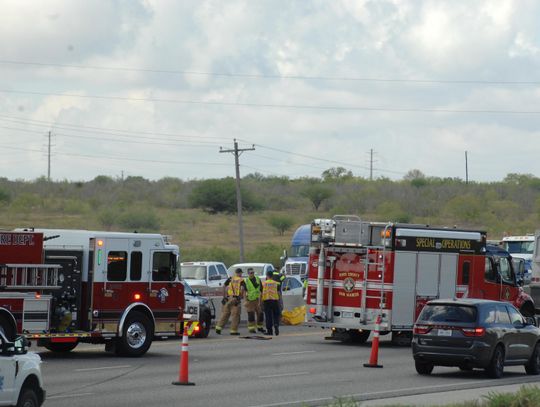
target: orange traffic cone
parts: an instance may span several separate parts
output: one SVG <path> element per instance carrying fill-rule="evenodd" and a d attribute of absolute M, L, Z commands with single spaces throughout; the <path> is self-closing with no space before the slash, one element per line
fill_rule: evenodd
<path fill-rule="evenodd" d="M 375 328 L 372 341 L 372 345 L 370 358 L 369 363 L 366 363 L 362 366 L 373 368 L 381 368 L 384 366 L 378 364 L 378 360 L 379 338 L 379 333 L 381 320 L 381 316 L 379 315 L 376 320 Z"/>
<path fill-rule="evenodd" d="M 189 337 L 188 332 L 188 327 L 186 323 L 183 332 L 183 338 L 181 347 L 180 366 L 179 377 L 178 381 L 172 382 L 173 385 L 196 385 L 192 382 L 189 382 L 188 377 L 188 373 L 189 369 L 188 367 L 189 363 L 188 340 Z"/>

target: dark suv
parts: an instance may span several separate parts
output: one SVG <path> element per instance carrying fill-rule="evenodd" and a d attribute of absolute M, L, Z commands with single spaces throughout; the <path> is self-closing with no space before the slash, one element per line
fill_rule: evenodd
<path fill-rule="evenodd" d="M 527 373 L 533 375 L 540 374 L 540 331 L 532 318 L 525 318 L 510 303 L 476 299 L 458 299 L 456 300 L 432 300 L 425 305 L 414 327 L 412 348 L 417 373 L 426 375 L 431 373 L 435 365 L 444 366 L 457 366 L 462 370 L 470 370 L 482 367 L 491 378 L 500 378 L 503 374 L 504 365 L 524 365 Z"/>

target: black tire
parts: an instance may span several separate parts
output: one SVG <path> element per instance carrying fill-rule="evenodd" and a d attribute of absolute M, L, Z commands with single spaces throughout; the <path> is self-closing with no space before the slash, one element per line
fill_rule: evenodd
<path fill-rule="evenodd" d="M 211 315 L 207 313 L 205 313 L 201 319 L 200 324 L 200 331 L 197 336 L 197 337 L 202 338 L 207 338 L 211 330 L 211 324 L 212 320 L 211 319 Z"/>
<path fill-rule="evenodd" d="M 418 374 L 423 375 L 429 375 L 432 373 L 434 366 L 432 363 L 426 362 L 415 361 L 415 367 Z"/>
<path fill-rule="evenodd" d="M 365 343 L 369 337 L 370 333 L 370 331 L 368 330 L 364 330 L 360 331 L 356 330 L 350 330 L 349 332 L 350 340 L 352 343 L 361 344 Z"/>
<path fill-rule="evenodd" d="M 4 315 L 0 315 L 0 329 L 4 334 L 8 341 L 14 341 L 16 336 L 16 333 L 12 323 L 9 321 L 8 317 Z"/>
<path fill-rule="evenodd" d="M 30 388 L 23 388 L 19 396 L 18 401 L 16 406 L 19 407 L 39 407 L 39 404 L 38 397 L 34 389 Z"/>
<path fill-rule="evenodd" d="M 498 345 L 495 349 L 489 364 L 485 369 L 486 373 L 488 377 L 498 379 L 502 377 L 504 373 L 504 350 L 502 346 Z"/>
<path fill-rule="evenodd" d="M 132 311 L 125 320 L 122 332 L 122 337 L 118 338 L 117 346 L 116 350 L 118 355 L 130 357 L 138 357 L 144 355 L 150 347 L 153 337 L 153 325 L 146 315 L 137 311 Z"/>
<path fill-rule="evenodd" d="M 79 342 L 58 343 L 52 342 L 49 342 L 43 346 L 50 351 L 58 353 L 66 353 L 71 351 L 77 347 L 78 343 Z"/>
<path fill-rule="evenodd" d="M 393 345 L 401 347 L 406 347 L 411 346 L 412 338 L 412 332 L 410 331 L 393 331 L 392 333 L 392 337 L 391 341 Z"/>
<path fill-rule="evenodd" d="M 536 375 L 540 374 L 540 343 L 537 343 L 529 361 L 525 366 L 525 370 L 528 375 Z"/>
<path fill-rule="evenodd" d="M 523 305 L 520 309 L 520 313 L 525 317 L 533 317 L 534 319 L 535 314 L 535 310 L 534 305 L 529 302 L 528 302 L 524 304 Z"/>

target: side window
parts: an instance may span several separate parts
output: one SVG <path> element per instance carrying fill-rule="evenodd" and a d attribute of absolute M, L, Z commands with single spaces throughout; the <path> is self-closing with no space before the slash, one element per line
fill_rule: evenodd
<path fill-rule="evenodd" d="M 496 321 L 496 309 L 494 306 L 490 306 L 485 308 L 484 323 L 489 324 L 494 324 Z"/>
<path fill-rule="evenodd" d="M 152 269 L 152 281 L 174 281 L 176 277 L 176 257 L 173 253 L 167 252 L 153 252 Z"/>
<path fill-rule="evenodd" d="M 510 263 L 508 259 L 509 258 L 501 257 L 499 260 L 499 267 L 501 275 L 502 280 L 505 282 L 512 282 L 512 273 Z"/>
<path fill-rule="evenodd" d="M 219 264 L 215 267 L 217 267 L 218 271 L 221 276 L 222 279 L 224 279 L 228 278 L 227 271 L 223 264 Z"/>
<path fill-rule="evenodd" d="M 497 317 L 496 315 L 497 320 L 496 322 L 500 324 L 510 324 L 510 318 L 507 309 L 505 305 L 497 305 Z"/>
<path fill-rule="evenodd" d="M 123 251 L 109 251 L 107 258 L 107 281 L 125 281 L 127 273 L 127 252 Z"/>
<path fill-rule="evenodd" d="M 507 306 L 510 317 L 510 320 L 513 325 L 520 324 L 518 325 L 522 325 L 524 323 L 522 315 L 514 308 L 509 306 Z"/>
<path fill-rule="evenodd" d="M 465 261 L 463 262 L 462 275 L 462 284 L 468 285 L 470 281 L 470 261 Z"/>
<path fill-rule="evenodd" d="M 209 276 L 209 280 L 220 280 L 221 278 L 215 266 L 211 265 L 213 266 L 209 266 Z"/>
<path fill-rule="evenodd" d="M 291 289 L 291 278 L 286 278 L 283 282 L 282 286 L 282 290 L 285 291 L 287 291 Z"/>
<path fill-rule="evenodd" d="M 496 281 L 494 269 L 493 264 L 491 258 L 487 257 L 485 259 L 485 280 L 490 281 Z"/>
<path fill-rule="evenodd" d="M 136 251 L 135 251 L 131 253 L 130 264 L 130 280 L 133 281 L 139 281 L 141 280 L 142 270 L 142 252 Z"/>
<path fill-rule="evenodd" d="M 302 288 L 302 284 L 299 281 L 294 278 L 291 278 L 290 283 L 290 289 Z"/>

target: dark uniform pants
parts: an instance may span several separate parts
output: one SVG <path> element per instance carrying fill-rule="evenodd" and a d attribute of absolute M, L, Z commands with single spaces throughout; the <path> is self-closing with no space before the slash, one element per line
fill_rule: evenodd
<path fill-rule="evenodd" d="M 274 327 L 279 327 L 280 315 L 281 314 L 280 309 L 279 300 L 265 300 L 263 303 L 264 312 L 266 323 L 267 332 L 272 333 Z"/>

